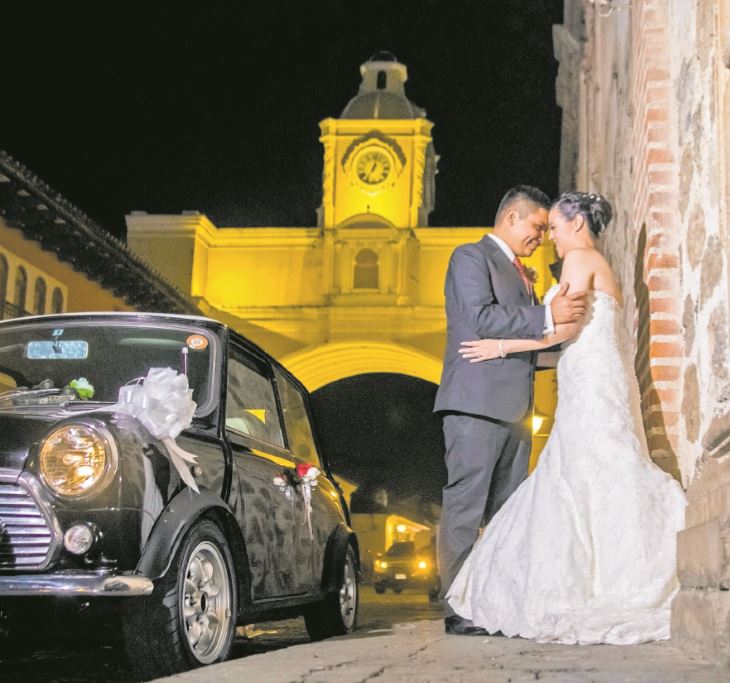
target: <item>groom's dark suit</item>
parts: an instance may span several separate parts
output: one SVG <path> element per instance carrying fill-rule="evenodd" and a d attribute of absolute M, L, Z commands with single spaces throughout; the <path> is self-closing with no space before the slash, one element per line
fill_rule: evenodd
<path fill-rule="evenodd" d="M 489 519 L 526 477 L 529 458 L 531 430 L 526 420 L 531 410 L 536 353 L 527 352 L 478 363 L 470 363 L 458 354 L 461 342 L 483 338 L 515 338 L 542 339 L 545 327 L 545 308 L 534 305 L 517 269 L 493 238 L 485 236 L 480 242 L 460 246 L 453 252 L 446 277 L 445 292 L 448 338 L 443 370 L 434 410 L 443 415 L 448 482 L 443 491 L 443 505 L 439 534 L 439 558 L 443 595 L 447 591 L 475 541 L 483 519 Z M 447 605 L 446 615 L 454 614 Z"/>

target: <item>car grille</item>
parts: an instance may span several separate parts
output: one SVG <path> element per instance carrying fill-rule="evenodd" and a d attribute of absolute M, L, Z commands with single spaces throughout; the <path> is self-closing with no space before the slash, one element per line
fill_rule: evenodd
<path fill-rule="evenodd" d="M 42 568 L 46 562 L 50 553 L 53 536 L 45 517 L 29 492 L 17 484 L 0 483 L 0 571 L 16 569 L 32 570 Z"/>

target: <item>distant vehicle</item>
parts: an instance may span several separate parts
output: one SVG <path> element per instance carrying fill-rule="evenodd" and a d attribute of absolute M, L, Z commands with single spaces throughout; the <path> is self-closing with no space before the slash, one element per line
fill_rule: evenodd
<path fill-rule="evenodd" d="M 395 542 L 384 555 L 375 560 L 373 583 L 376 593 L 381 594 L 385 593 L 386 589 L 390 588 L 396 593 L 400 593 L 406 588 L 421 588 L 426 590 L 432 602 L 437 600 L 440 586 L 435 549 L 432 545 L 421 548 L 417 550 L 414 542 Z"/>
<path fill-rule="evenodd" d="M 303 615 L 312 640 L 351 632 L 355 628 L 358 604 L 359 550 L 345 501 L 316 440 L 308 392 L 287 370 L 248 340 L 214 320 L 195 316 L 109 313 L 31 317 L 0 322 L 0 647 L 24 642 L 56 613 L 93 615 L 92 624 L 112 615 L 119 620 L 134 672 L 146 680 L 225 660 L 230 654 L 237 624 Z M 123 398 L 147 387 L 153 367 L 168 378 L 170 387 L 184 385 L 178 400 L 147 394 L 149 423 L 122 413 Z M 189 410 L 173 438 L 156 435 L 154 422 L 172 417 L 160 408 L 179 405 Z M 194 459 L 180 463 L 180 454 Z"/>

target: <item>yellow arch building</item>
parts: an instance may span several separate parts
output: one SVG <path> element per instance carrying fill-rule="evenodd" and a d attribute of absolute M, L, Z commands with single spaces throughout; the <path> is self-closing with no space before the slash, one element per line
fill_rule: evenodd
<path fill-rule="evenodd" d="M 427 220 L 434 207 L 437 159 L 431 134 L 433 125 L 424 111 L 406 97 L 407 68 L 388 53 L 378 53 L 360 68 L 363 83 L 339 116 L 320 121 L 323 150 L 322 201 L 316 227 L 218 227 L 197 211 L 167 216 L 135 212 L 127 216 L 128 246 L 178 288 L 195 299 L 203 312 L 224 321 L 248 336 L 288 366 L 312 391 L 339 379 L 369 372 L 403 373 L 435 383 L 439 381 L 446 328 L 442 286 L 450 254 L 458 244 L 480 240 L 487 227 L 430 227 Z M 552 372 L 540 373 L 536 395 L 536 409 L 547 417 L 540 432 L 548 428 L 556 399 Z M 551 246 L 543 246 L 528 262 L 538 273 L 537 293 L 543 293 L 552 282 L 549 264 L 555 260 Z M 536 450 L 545 441 L 538 432 Z"/>

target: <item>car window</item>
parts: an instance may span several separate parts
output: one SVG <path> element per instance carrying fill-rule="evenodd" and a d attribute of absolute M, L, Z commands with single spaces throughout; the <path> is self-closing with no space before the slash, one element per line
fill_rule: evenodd
<path fill-rule="evenodd" d="M 118 400 L 121 387 L 146 376 L 151 368 L 170 368 L 187 376 L 193 399 L 197 405 L 197 414 L 205 414 L 213 405 L 219 394 L 212 387 L 217 341 L 216 336 L 204 328 L 186 325 L 139 323 L 122 318 L 118 320 L 59 320 L 4 326 L 0 331 L 0 392 L 19 387 L 35 388 L 42 383 L 44 388 L 61 391 L 73 381 L 84 378 L 93 389 L 91 397 L 94 401 L 114 403 Z"/>
<path fill-rule="evenodd" d="M 284 422 L 290 449 L 294 456 L 298 459 L 321 468 L 321 462 L 316 447 L 309 418 L 303 396 L 296 386 L 277 368 L 275 374 L 281 402 Z"/>
<path fill-rule="evenodd" d="M 255 361 L 234 346 L 230 346 L 227 380 L 226 415 L 226 427 L 233 430 L 279 447 L 284 445 L 283 436 L 272 383 Z"/>

